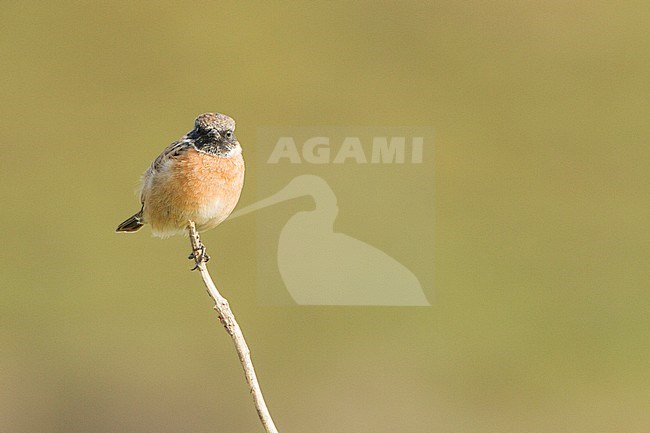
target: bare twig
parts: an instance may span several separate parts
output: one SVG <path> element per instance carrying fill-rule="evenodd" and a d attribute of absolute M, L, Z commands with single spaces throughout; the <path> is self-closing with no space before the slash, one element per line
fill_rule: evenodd
<path fill-rule="evenodd" d="M 198 234 L 194 222 L 190 221 L 188 227 L 192 247 L 196 264 L 209 294 L 213 299 L 215 303 L 214 309 L 218 312 L 220 320 L 226 330 L 233 340 L 237 352 L 245 373 L 246 379 L 250 389 L 258 415 L 267 433 L 278 433 L 270 415 L 262 394 L 252 362 L 249 349 L 247 345 L 240 327 L 236 321 L 227 301 L 219 292 L 211 278 L 203 259 L 203 255 L 205 251 Z"/>

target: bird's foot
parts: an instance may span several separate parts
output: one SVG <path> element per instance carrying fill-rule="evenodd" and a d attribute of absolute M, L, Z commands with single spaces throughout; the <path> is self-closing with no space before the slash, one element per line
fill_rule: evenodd
<path fill-rule="evenodd" d="M 192 253 L 187 258 L 195 261 L 195 267 L 190 270 L 197 270 L 201 263 L 206 263 L 210 260 L 210 256 L 207 254 L 205 245 L 202 242 L 198 247 L 193 249 Z"/>

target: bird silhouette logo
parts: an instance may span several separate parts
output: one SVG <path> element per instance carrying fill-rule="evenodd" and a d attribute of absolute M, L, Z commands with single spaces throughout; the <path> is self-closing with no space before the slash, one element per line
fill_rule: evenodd
<path fill-rule="evenodd" d="M 343 233 L 334 232 L 333 228 L 338 212 L 336 195 L 324 178 L 314 175 L 300 175 L 293 178 L 283 189 L 268 197 L 234 212 L 229 219 L 233 219 L 301 196 L 311 196 L 315 203 L 315 209 L 308 211 L 299 211 L 288 220 L 280 232 L 277 250 L 277 263 L 279 272 L 288 292 L 298 305 L 355 305 L 400 306 L 430 306 L 418 278 L 405 266 L 378 248 Z"/>

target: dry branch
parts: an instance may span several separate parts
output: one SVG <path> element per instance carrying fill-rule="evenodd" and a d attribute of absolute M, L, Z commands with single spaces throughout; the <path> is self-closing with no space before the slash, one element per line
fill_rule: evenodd
<path fill-rule="evenodd" d="M 242 332 L 230 308 L 228 301 L 221 295 L 210 276 L 202 256 L 204 249 L 195 226 L 194 222 L 190 221 L 188 227 L 194 258 L 198 269 L 209 294 L 215 302 L 214 309 L 219 313 L 219 319 L 232 339 L 245 374 L 246 380 L 250 389 L 258 415 L 267 433 L 278 433 L 274 424 L 263 397 L 257 378 L 251 358 L 249 349 L 247 345 Z"/>

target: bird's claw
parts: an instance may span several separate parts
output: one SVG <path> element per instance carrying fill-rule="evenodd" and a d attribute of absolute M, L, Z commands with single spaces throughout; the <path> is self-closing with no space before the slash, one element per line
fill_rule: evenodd
<path fill-rule="evenodd" d="M 201 263 L 206 263 L 210 260 L 210 256 L 207 254 L 205 245 L 201 243 L 198 248 L 194 248 L 192 252 L 187 258 L 195 261 L 195 267 L 191 269 L 193 271 L 199 268 Z"/>

